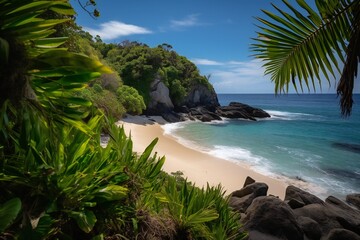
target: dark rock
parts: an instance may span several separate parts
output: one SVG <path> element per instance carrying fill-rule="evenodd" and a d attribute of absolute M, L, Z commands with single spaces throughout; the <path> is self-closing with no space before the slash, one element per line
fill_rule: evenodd
<path fill-rule="evenodd" d="M 255 121 L 257 120 L 246 112 L 243 111 L 243 110 L 228 106 L 221 106 L 223 107 L 219 107 L 216 113 L 221 116 L 227 118 L 232 118 L 230 119 L 239 118 L 246 119 Z"/>
<path fill-rule="evenodd" d="M 229 201 L 229 205 L 236 210 L 240 212 L 245 212 L 246 210 L 251 204 L 254 199 L 260 196 L 266 196 L 267 194 L 268 186 L 264 183 L 256 183 L 258 182 L 247 185 L 246 187 L 245 187 L 239 190 L 232 192 Z"/>
<path fill-rule="evenodd" d="M 183 113 L 188 113 L 189 112 L 189 108 L 187 106 L 183 105 L 184 106 L 177 106 L 175 109 L 176 112 Z"/>
<path fill-rule="evenodd" d="M 171 99 L 169 95 L 169 91 L 168 87 L 164 84 L 159 76 L 156 76 L 152 83 L 150 85 L 150 94 L 149 92 L 150 99 L 148 104 L 147 105 L 146 114 L 151 115 L 160 115 L 163 113 L 171 112 L 174 108 L 174 106 Z"/>
<path fill-rule="evenodd" d="M 348 205 L 344 202 L 340 200 L 333 196 L 329 196 L 325 201 L 326 203 L 331 204 L 334 206 L 335 206 L 346 211 L 352 211 L 353 209 Z"/>
<path fill-rule="evenodd" d="M 257 231 L 250 231 L 248 232 L 248 236 L 247 240 L 280 240 L 282 239 L 268 234 L 267 234 Z"/>
<path fill-rule="evenodd" d="M 203 122 L 209 122 L 215 120 L 221 120 L 221 117 L 214 113 L 208 110 L 207 108 L 203 107 L 198 107 L 189 109 L 189 116 L 199 120 Z"/>
<path fill-rule="evenodd" d="M 309 240 L 319 240 L 321 237 L 321 231 L 320 227 L 318 223 L 312 219 L 307 217 L 302 217 L 302 216 L 298 218 L 297 217 L 297 221 L 303 231 Z"/>
<path fill-rule="evenodd" d="M 193 108 L 199 106 L 212 106 L 216 107 L 220 105 L 218 101 L 217 95 L 212 87 L 213 86 L 201 85 L 203 84 L 198 84 L 193 86 L 192 86 L 188 94 L 181 103 L 178 104 L 178 106 L 186 106 L 189 108 Z"/>
<path fill-rule="evenodd" d="M 327 234 L 334 228 L 342 228 L 341 224 L 335 219 L 329 216 L 330 215 L 327 208 L 322 204 L 310 204 L 300 208 L 298 208 L 293 210 L 296 216 L 301 217 L 307 217 L 312 219 L 318 223 L 321 229 L 322 235 L 326 235 Z"/>
<path fill-rule="evenodd" d="M 257 118 L 266 118 L 271 117 L 267 112 L 261 109 L 252 107 L 248 105 L 237 102 L 231 102 L 228 106 L 235 107 L 243 109 L 250 115 Z"/>
<path fill-rule="evenodd" d="M 313 195 L 294 186 L 289 186 L 286 188 L 285 199 L 283 200 L 289 200 L 294 199 L 301 203 L 301 201 L 305 205 L 316 203 L 323 204 L 321 203 L 325 203 L 322 200 L 314 195 Z"/>
<path fill-rule="evenodd" d="M 244 185 L 243 187 L 245 187 L 250 184 L 255 183 L 255 180 L 248 176 L 247 177 L 244 183 Z"/>
<path fill-rule="evenodd" d="M 302 216 L 311 218 L 319 224 L 323 236 L 326 236 L 332 229 L 337 228 L 344 228 L 354 232 L 360 235 L 360 212 L 347 206 L 335 199 L 332 196 L 329 200 L 329 197 L 326 202 L 322 204 L 310 204 L 303 207 L 299 208 L 293 210 L 296 216 L 298 217 Z"/>
<path fill-rule="evenodd" d="M 269 235 L 279 239 L 303 240 L 303 232 L 296 220 L 293 212 L 291 208 L 285 203 L 279 199 L 274 197 L 266 196 L 261 197 L 257 197 L 247 209 L 246 216 L 242 221 L 245 230 L 250 231 L 257 231 L 265 235 Z"/>
<path fill-rule="evenodd" d="M 325 239 L 326 240 L 360 240 L 360 236 L 353 232 L 345 229 L 332 229 L 329 233 Z"/>
<path fill-rule="evenodd" d="M 284 201 L 293 209 L 300 208 L 302 207 L 306 205 L 301 201 L 296 200 L 298 199 L 293 198 L 289 200 Z"/>
<path fill-rule="evenodd" d="M 242 197 L 250 194 L 254 194 L 257 196 L 265 196 L 267 195 L 268 185 L 264 183 L 257 182 L 253 182 L 255 183 L 250 184 L 239 190 L 235 191 L 232 194 L 231 192 L 231 196 L 236 197 Z"/>
<path fill-rule="evenodd" d="M 266 118 L 271 116 L 268 113 L 263 110 L 256 108 L 254 108 L 248 105 L 236 102 L 232 102 L 227 106 L 222 106 L 217 108 L 216 113 L 221 116 L 223 117 L 230 118 L 239 118 L 251 120 L 256 121 L 256 118 Z"/>
<path fill-rule="evenodd" d="M 163 112 L 161 115 L 166 121 L 172 123 L 177 122 L 184 121 L 184 118 L 180 115 L 172 111 L 168 111 L 170 112 Z"/>
<path fill-rule="evenodd" d="M 346 196 L 346 201 L 354 206 L 360 210 L 360 194 L 350 194 Z"/>

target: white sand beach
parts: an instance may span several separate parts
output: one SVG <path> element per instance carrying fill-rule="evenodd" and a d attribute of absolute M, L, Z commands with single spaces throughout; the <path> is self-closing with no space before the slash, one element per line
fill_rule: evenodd
<path fill-rule="evenodd" d="M 243 187 L 246 177 L 250 176 L 258 182 L 265 182 L 269 187 L 268 193 L 284 199 L 285 191 L 287 184 L 283 181 L 259 174 L 251 169 L 247 166 L 239 164 L 219 158 L 210 155 L 185 146 L 181 144 L 173 137 L 164 133 L 164 131 L 160 124 L 165 124 L 166 122 L 163 118 L 158 117 L 132 116 L 128 116 L 117 123 L 121 126 L 123 124 L 126 134 L 130 134 L 133 141 L 133 150 L 139 153 L 143 152 L 155 137 L 160 138 L 154 150 L 161 156 L 166 156 L 166 160 L 163 169 L 168 173 L 179 171 L 183 172 L 186 178 L 200 187 L 205 186 L 208 182 L 211 186 L 221 184 L 228 194 Z"/>

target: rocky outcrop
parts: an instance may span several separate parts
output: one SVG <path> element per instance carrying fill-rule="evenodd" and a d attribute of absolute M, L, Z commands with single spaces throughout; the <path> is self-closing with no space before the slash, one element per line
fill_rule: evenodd
<path fill-rule="evenodd" d="M 252 120 L 256 121 L 256 118 L 267 118 L 271 116 L 268 113 L 263 110 L 258 108 L 254 108 L 248 105 L 236 102 L 232 102 L 227 106 L 223 106 L 218 108 L 217 111 L 218 115 L 219 115 L 226 118 L 239 118 Z"/>
<path fill-rule="evenodd" d="M 189 108 L 192 108 L 200 106 L 204 106 L 209 107 L 209 106 L 216 107 L 220 106 L 216 93 L 212 87 L 201 84 L 197 84 L 197 85 L 192 86 L 188 94 L 184 99 L 177 107 L 180 107 L 185 106 Z"/>
<path fill-rule="evenodd" d="M 329 240 L 360 240 L 360 236 L 356 234 L 355 233 L 345 229 L 332 229 L 329 233 L 327 237 L 324 239 Z"/>
<path fill-rule="evenodd" d="M 314 195 L 313 195 L 294 186 L 288 186 L 286 190 L 285 197 L 284 201 L 291 201 L 295 202 L 296 201 L 304 206 L 310 204 L 316 203 L 323 204 L 324 202 L 319 198 Z"/>
<path fill-rule="evenodd" d="M 174 106 L 173 102 L 170 97 L 168 88 L 162 81 L 160 77 L 156 77 L 150 86 L 150 100 L 144 113 L 148 115 L 158 115 L 163 116 L 164 119 L 170 122 L 175 122 L 182 121 L 186 119 L 195 120 L 199 120 L 205 122 L 209 122 L 215 120 L 220 120 L 223 118 L 240 119 L 238 118 L 256 121 L 257 118 L 266 118 L 271 116 L 261 109 L 255 108 L 248 105 L 236 102 L 232 102 L 227 106 L 220 106 L 217 96 L 213 88 L 202 84 L 198 84 L 192 87 L 188 94 L 181 103 Z"/>
<path fill-rule="evenodd" d="M 360 210 L 360 194 L 350 194 L 346 196 L 346 201 L 357 208 L 358 209 Z"/>
<path fill-rule="evenodd" d="M 199 120 L 203 122 L 209 122 L 215 120 L 222 120 L 222 118 L 220 116 L 204 107 L 199 106 L 199 107 L 189 109 L 188 112 L 188 118 L 191 120 Z"/>
<path fill-rule="evenodd" d="M 276 237 L 280 239 L 303 240 L 303 232 L 296 220 L 292 210 L 288 205 L 279 199 L 275 197 L 269 196 L 260 196 L 262 197 L 255 198 L 252 203 L 246 211 L 246 215 L 243 220 L 244 228 L 251 233 L 253 231 L 257 231 L 270 236 Z"/>
<path fill-rule="evenodd" d="M 169 95 L 169 90 L 167 86 L 163 83 L 159 77 L 156 77 L 150 86 L 150 100 L 147 106 L 147 108 L 146 113 L 150 115 L 159 115 L 173 111 L 174 107 L 174 106 Z"/>
<path fill-rule="evenodd" d="M 221 120 L 222 118 L 239 119 L 243 119 L 255 121 L 259 118 L 267 118 L 271 116 L 263 110 L 256 108 L 254 108 L 248 105 L 236 102 L 232 102 L 229 106 L 216 106 L 218 107 L 210 106 L 200 106 L 193 108 L 188 109 L 185 105 L 181 108 L 181 112 L 188 114 L 189 119 L 194 120 L 199 120 L 205 122 L 209 122 L 215 120 Z"/>
<path fill-rule="evenodd" d="M 335 197 L 330 196 L 324 201 L 314 195 L 293 186 L 289 186 L 286 190 L 285 200 L 284 201 L 272 196 L 266 196 L 267 192 L 267 187 L 265 183 L 252 182 L 254 179 L 248 178 L 247 183 L 242 189 L 235 191 L 230 195 L 229 202 L 232 207 L 242 215 L 243 230 L 248 232 L 248 239 L 288 239 L 319 240 L 356 239 L 360 239 L 360 211 Z M 350 194 L 347 199 L 357 198 L 358 194 Z"/>
<path fill-rule="evenodd" d="M 263 183 L 259 183 L 255 182 L 255 183 L 248 184 L 248 185 L 241 189 L 232 193 L 231 192 L 231 196 L 229 200 L 229 205 L 233 208 L 240 212 L 245 212 L 247 209 L 251 204 L 255 198 L 262 196 L 266 196 L 267 194 L 268 188 L 267 184 Z"/>

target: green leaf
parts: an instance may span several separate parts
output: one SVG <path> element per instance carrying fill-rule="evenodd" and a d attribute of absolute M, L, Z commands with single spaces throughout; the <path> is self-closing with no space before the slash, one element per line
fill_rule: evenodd
<path fill-rule="evenodd" d="M 198 224 L 208 222 L 216 219 L 220 216 L 219 215 L 215 210 L 211 209 L 203 209 L 205 210 L 201 210 L 191 215 L 187 218 L 188 224 Z"/>
<path fill-rule="evenodd" d="M 139 159 L 139 162 L 141 162 L 149 158 L 150 155 L 158 141 L 158 138 L 155 138 L 149 145 L 142 154 Z"/>
<path fill-rule="evenodd" d="M 85 232 L 87 233 L 91 232 L 91 231 L 95 225 L 95 224 L 97 221 L 97 219 L 95 215 L 92 211 L 85 209 L 84 211 L 80 212 L 71 211 L 69 214 L 77 223 L 80 229 Z"/>
<path fill-rule="evenodd" d="M 21 200 L 18 198 L 13 198 L 11 199 L 0 206 L 0 232 L 3 232 L 6 228 L 10 226 L 15 219 L 19 213 L 21 209 L 22 203 L 21 205 Z"/>
<path fill-rule="evenodd" d="M 7 41 L 4 39 L 0 37 L 0 63 L 2 66 L 2 67 L 7 65 L 9 56 L 9 45 L 8 41 Z"/>
<path fill-rule="evenodd" d="M 108 185 L 108 186 L 104 188 L 99 190 L 96 194 L 97 197 L 102 198 L 108 201 L 120 200 L 121 199 L 125 197 L 126 197 L 128 190 L 127 188 L 121 186 L 115 185 Z"/>
<path fill-rule="evenodd" d="M 56 38 L 48 38 L 38 39 L 34 40 L 34 43 L 36 47 L 41 48 L 56 48 L 65 43 L 68 38 L 69 37 L 58 37 Z"/>
<path fill-rule="evenodd" d="M 163 165 L 164 165 L 165 161 L 165 157 L 162 157 L 162 158 L 158 160 L 152 168 L 149 174 L 148 173 L 148 178 L 152 179 L 153 178 L 157 177 L 159 174 Z"/>

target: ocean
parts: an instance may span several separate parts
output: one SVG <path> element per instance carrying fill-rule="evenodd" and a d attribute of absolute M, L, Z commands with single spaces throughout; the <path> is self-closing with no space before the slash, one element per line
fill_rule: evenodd
<path fill-rule="evenodd" d="M 300 186 L 305 190 L 324 198 L 330 195 L 342 198 L 351 193 L 360 193 L 360 95 L 355 95 L 353 111 L 351 117 L 345 118 L 340 115 L 339 100 L 335 94 L 292 94 L 276 96 L 272 94 L 218 94 L 220 105 L 227 105 L 233 101 L 244 103 L 254 107 L 262 108 L 270 114 L 271 118 L 254 121 L 236 119 L 236 120 L 225 119 L 209 123 L 189 121 L 164 125 L 165 133 L 177 137 L 181 143 L 190 147 L 227 160 L 247 165 L 257 172 L 273 177 L 294 185 Z"/>

